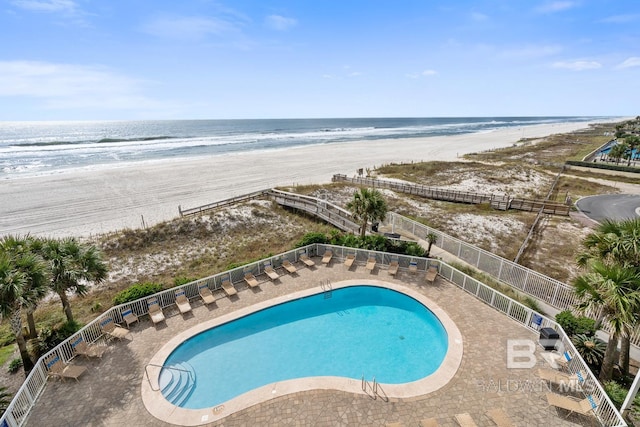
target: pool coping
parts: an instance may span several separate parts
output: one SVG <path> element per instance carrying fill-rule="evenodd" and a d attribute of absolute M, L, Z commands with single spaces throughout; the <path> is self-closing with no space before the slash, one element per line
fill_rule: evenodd
<path fill-rule="evenodd" d="M 158 378 L 161 368 L 167 358 L 185 340 L 204 331 L 269 307 L 323 292 L 321 285 L 258 303 L 201 323 L 174 336 L 149 360 L 141 385 L 141 395 L 143 403 L 149 413 L 160 420 L 177 425 L 196 426 L 214 422 L 246 408 L 282 396 L 299 392 L 319 389 L 343 391 L 356 394 L 371 394 L 371 381 L 365 392 L 361 380 L 340 377 L 312 377 L 290 380 L 269 384 L 252 390 L 215 407 L 199 409 L 189 409 L 177 407 L 166 400 L 159 389 Z M 458 328 L 445 311 L 427 297 L 407 287 L 379 280 L 366 279 L 340 281 L 331 284 L 332 290 L 350 286 L 377 286 L 393 290 L 407 295 L 417 300 L 437 316 L 448 335 L 448 350 L 440 367 L 431 375 L 413 382 L 401 384 L 378 384 L 381 397 L 402 399 L 419 397 L 433 392 L 443 387 L 454 377 L 462 362 L 463 348 L 462 336 Z"/>

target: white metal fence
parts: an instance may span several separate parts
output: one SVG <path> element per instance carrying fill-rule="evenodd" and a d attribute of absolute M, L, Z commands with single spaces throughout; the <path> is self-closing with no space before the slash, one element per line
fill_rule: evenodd
<path fill-rule="evenodd" d="M 428 267 L 437 267 L 441 276 L 528 328 L 535 330 L 538 326 L 554 328 L 559 334 L 562 344 L 574 356 L 568 367 L 573 374 L 579 371 L 586 373 L 582 386 L 586 396 L 592 396 L 599 403 L 595 413 L 602 425 L 624 427 L 626 424 L 598 382 L 592 374 L 561 327 L 553 321 L 445 263 L 437 260 L 338 246 L 319 244 L 313 244 L 296 249 L 177 287 L 163 291 L 155 295 L 162 308 L 175 304 L 175 290 L 184 289 L 188 298 L 196 298 L 199 294 L 198 287 L 204 283 L 212 290 L 220 289 L 223 280 L 229 280 L 233 283 L 243 282 L 245 273 L 261 274 L 267 264 L 279 268 L 284 261 L 297 262 L 301 255 L 315 256 L 331 249 L 335 258 L 342 260 L 349 254 L 355 255 L 355 262 L 364 264 L 373 256 L 379 265 L 388 266 L 391 261 L 398 262 L 400 270 L 408 270 L 414 266 L 419 274 L 424 274 Z M 72 343 L 81 337 L 88 342 L 94 342 L 102 336 L 101 323 L 110 318 L 119 323 L 123 322 L 121 313 L 130 308 L 140 317 L 148 313 L 147 301 L 149 297 L 111 308 L 58 346 L 41 357 L 17 393 L 0 420 L 0 427 L 16 427 L 24 424 L 32 407 L 37 404 L 37 400 L 46 385 L 48 370 L 45 361 L 55 354 L 65 363 L 74 357 Z M 534 326 L 532 320 L 535 314 L 543 320 Z"/>

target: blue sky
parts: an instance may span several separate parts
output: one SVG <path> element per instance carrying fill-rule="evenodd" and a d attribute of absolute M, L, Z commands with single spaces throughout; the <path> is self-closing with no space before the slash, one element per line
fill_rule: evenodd
<path fill-rule="evenodd" d="M 182 119 L 326 117 L 394 117 L 560 115 L 637 116 L 640 112 L 640 4 L 635 0 L 568 0 L 564 1 L 513 0 L 447 1 L 319 0 L 315 1 L 101 0 L 1 0 L 0 17 L 0 120 Z"/>

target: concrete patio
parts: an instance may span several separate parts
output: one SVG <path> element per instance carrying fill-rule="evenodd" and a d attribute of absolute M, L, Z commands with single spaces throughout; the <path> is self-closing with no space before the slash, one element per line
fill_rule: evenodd
<path fill-rule="evenodd" d="M 495 426 L 485 413 L 491 408 L 503 408 L 517 426 L 556 426 L 599 425 L 593 417 L 577 415 L 547 405 L 544 394 L 548 389 L 548 385 L 537 377 L 537 369 L 507 369 L 507 339 L 527 339 L 537 341 L 538 335 L 439 277 L 433 286 L 424 280 L 424 273 L 415 275 L 401 270 L 395 279 L 383 268 L 369 273 L 362 264 L 348 269 L 338 260 L 334 259 L 329 266 L 322 265 L 317 257 L 316 267 L 310 269 L 298 264 L 298 274 L 290 275 L 280 269 L 281 278 L 274 283 L 266 276 L 259 276 L 260 288 L 250 289 L 243 283 L 236 284 L 238 295 L 230 300 L 220 291 L 216 291 L 217 303 L 206 308 L 199 299 L 192 299 L 193 312 L 181 316 L 176 307 L 165 308 L 166 325 L 153 326 L 147 316 L 132 326 L 130 339 L 111 342 L 108 350 L 101 359 L 74 359 L 74 363 L 88 366 L 88 372 L 78 381 L 49 381 L 27 421 L 28 426 L 166 426 L 171 425 L 150 415 L 143 404 L 140 395 L 146 365 L 154 354 L 173 336 L 204 321 L 240 308 L 299 290 L 317 287 L 323 281 L 360 280 L 364 283 L 373 278 L 407 287 L 426 296 L 446 312 L 456 324 L 463 336 L 464 352 L 459 370 L 448 384 L 433 393 L 409 399 L 373 399 L 365 394 L 354 394 L 329 390 L 316 390 L 281 396 L 229 415 L 210 426 L 245 426 L 249 425 L 300 426 L 304 425 L 337 426 L 357 425 L 378 426 L 399 422 L 406 426 L 416 426 L 425 418 L 436 418 L 441 426 L 455 426 L 455 414 L 469 413 L 478 426 Z M 539 366 L 548 366 L 541 355 L 542 349 L 538 346 L 536 352 Z M 231 363 L 252 363 L 236 360 Z"/>

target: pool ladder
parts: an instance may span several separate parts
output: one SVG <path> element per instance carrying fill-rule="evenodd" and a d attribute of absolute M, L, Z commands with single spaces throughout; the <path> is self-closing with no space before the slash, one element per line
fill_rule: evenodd
<path fill-rule="evenodd" d="M 361 387 L 364 392 L 375 401 L 379 396 L 384 402 L 388 402 L 388 397 L 380 385 L 376 380 L 374 375 L 371 383 L 365 379 L 364 372 L 361 381 Z"/>
<path fill-rule="evenodd" d="M 331 280 L 325 280 L 327 281 L 320 282 L 320 286 L 324 293 L 324 299 L 328 299 L 332 297 L 332 285 L 330 281 Z"/>

